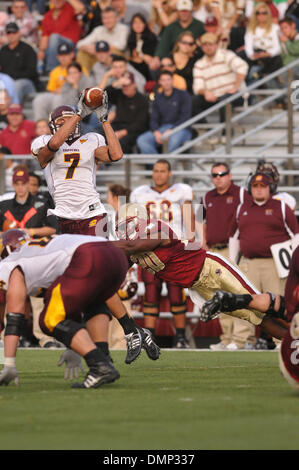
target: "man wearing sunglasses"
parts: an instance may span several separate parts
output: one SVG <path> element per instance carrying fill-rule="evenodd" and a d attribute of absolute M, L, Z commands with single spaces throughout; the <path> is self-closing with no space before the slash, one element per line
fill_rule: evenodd
<path fill-rule="evenodd" d="M 206 249 L 220 254 L 226 257 L 229 256 L 228 248 L 229 232 L 230 228 L 237 206 L 245 200 L 250 199 L 249 193 L 242 188 L 232 182 L 232 175 L 229 166 L 224 162 L 216 162 L 211 169 L 211 181 L 215 188 L 205 194 L 203 199 L 204 211 L 204 228 L 203 232 L 205 236 L 204 244 Z M 253 325 L 240 319 L 222 313 L 219 317 L 222 333 L 220 337 L 220 342 L 209 346 L 213 350 L 232 350 L 243 349 L 246 343 L 253 342 L 253 337 L 255 332 Z"/>

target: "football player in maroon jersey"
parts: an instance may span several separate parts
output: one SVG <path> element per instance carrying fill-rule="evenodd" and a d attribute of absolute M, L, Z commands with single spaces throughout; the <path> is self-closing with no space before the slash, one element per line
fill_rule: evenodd
<path fill-rule="evenodd" d="M 125 252 L 131 263 L 136 263 L 163 281 L 168 281 L 189 289 L 190 298 L 197 304 L 203 299 L 207 300 L 214 299 L 216 291 L 232 293 L 235 304 L 224 310 L 221 305 L 222 311 L 228 311 L 231 315 L 239 317 L 259 326 L 276 338 L 282 339 L 287 330 L 278 317 L 282 317 L 279 307 L 273 307 L 273 298 L 276 305 L 280 300 L 280 296 L 272 296 L 269 302 L 269 295 L 265 294 L 268 299 L 268 307 L 264 313 L 249 306 L 253 299 L 253 295 L 258 293 L 257 289 L 250 283 L 241 271 L 220 255 L 203 250 L 197 243 L 186 244 L 179 240 L 169 226 L 161 221 L 147 219 L 144 208 L 136 204 L 128 204 L 121 207 L 117 216 L 116 230 L 120 241 L 113 242 Z M 220 311 L 219 305 L 213 306 L 212 312 L 204 310 L 202 320 L 207 321 Z"/>

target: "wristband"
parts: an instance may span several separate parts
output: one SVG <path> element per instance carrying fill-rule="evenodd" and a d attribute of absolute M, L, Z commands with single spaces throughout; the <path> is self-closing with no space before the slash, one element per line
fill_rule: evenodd
<path fill-rule="evenodd" d="M 47 149 L 48 147 L 49 151 L 54 153 L 58 151 L 60 149 L 55 149 L 51 148 L 50 144 L 49 146 L 49 141 L 47 144 Z"/>
<path fill-rule="evenodd" d="M 35 231 L 33 228 L 29 228 L 29 233 L 31 237 L 34 237 Z"/>

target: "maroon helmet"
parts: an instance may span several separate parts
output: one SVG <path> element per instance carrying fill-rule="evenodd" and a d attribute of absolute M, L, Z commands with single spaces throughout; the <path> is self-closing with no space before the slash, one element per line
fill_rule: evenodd
<path fill-rule="evenodd" d="M 2 233 L 0 239 L 0 255 L 1 259 L 3 259 L 10 255 L 13 251 L 18 251 L 24 243 L 30 239 L 29 235 L 24 231 L 20 229 L 11 229 Z"/>
<path fill-rule="evenodd" d="M 141 205 L 134 203 L 128 203 L 120 207 L 116 215 L 116 234 L 119 239 L 134 240 L 138 238 L 146 238 L 147 218 L 147 213 L 146 208 Z"/>
<path fill-rule="evenodd" d="M 76 113 L 75 109 L 71 106 L 67 105 L 63 105 L 56 108 L 50 113 L 48 123 L 52 134 L 54 135 L 61 126 L 62 125 L 57 123 L 58 119 L 65 117 L 70 117 L 75 115 Z M 81 129 L 80 122 L 78 122 L 74 130 L 69 136 L 67 140 L 71 142 L 79 138 L 81 134 Z"/>

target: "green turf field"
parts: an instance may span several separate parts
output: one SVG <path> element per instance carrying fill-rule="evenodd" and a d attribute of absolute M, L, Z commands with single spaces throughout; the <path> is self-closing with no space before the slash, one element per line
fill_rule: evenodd
<path fill-rule="evenodd" d="M 299 449 L 299 396 L 280 375 L 277 352 L 244 352 L 164 351 L 157 362 L 149 361 L 144 352 L 138 360 L 129 366 L 124 364 L 125 351 L 112 351 L 115 364 L 122 376 L 118 381 L 96 390 L 71 390 L 69 384 L 63 380 L 63 370 L 55 365 L 61 352 L 40 350 L 33 351 L 19 350 L 17 359 L 20 381 L 18 389 L 13 385 L 0 389 L 0 449 L 7 449 L 162 449 Z"/>

